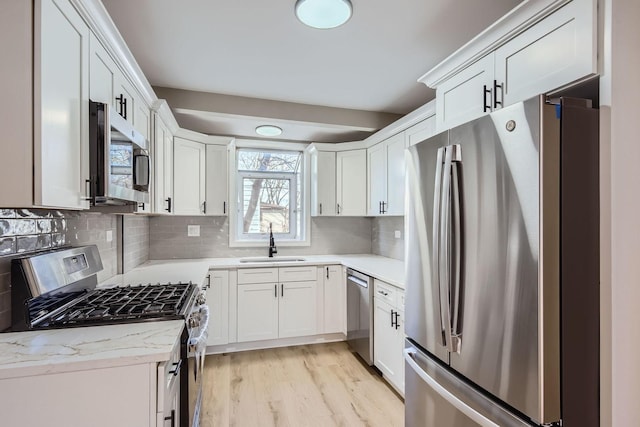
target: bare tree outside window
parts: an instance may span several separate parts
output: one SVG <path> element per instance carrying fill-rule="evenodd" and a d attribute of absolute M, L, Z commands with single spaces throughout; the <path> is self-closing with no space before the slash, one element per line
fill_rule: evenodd
<path fill-rule="evenodd" d="M 301 152 L 238 150 L 238 171 L 240 178 L 240 198 L 242 218 L 242 233 L 246 235 L 267 233 L 269 229 L 269 224 L 272 224 L 274 233 L 293 235 L 299 232 L 299 218 L 301 198 L 298 184 L 302 157 Z"/>

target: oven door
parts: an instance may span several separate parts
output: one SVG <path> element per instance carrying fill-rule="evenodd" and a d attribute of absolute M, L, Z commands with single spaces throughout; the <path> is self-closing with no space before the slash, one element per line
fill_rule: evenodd
<path fill-rule="evenodd" d="M 188 378 L 188 396 L 189 420 L 188 427 L 196 427 L 200 425 L 200 414 L 202 406 L 204 367 L 208 334 L 208 329 L 209 309 L 207 305 L 203 305 L 198 308 L 200 321 L 198 327 L 191 331 L 191 336 L 188 343 L 188 356 L 187 360 L 188 368 L 187 372 Z"/>

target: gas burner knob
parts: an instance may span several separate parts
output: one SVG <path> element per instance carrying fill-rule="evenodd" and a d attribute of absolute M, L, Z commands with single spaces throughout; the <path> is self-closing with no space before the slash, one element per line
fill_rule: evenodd
<path fill-rule="evenodd" d="M 194 328 L 198 326 L 198 323 L 195 317 L 189 317 L 187 321 L 188 327 L 190 328 Z"/>
<path fill-rule="evenodd" d="M 206 302 L 206 297 L 204 293 L 201 293 L 197 296 L 196 301 L 197 305 L 204 305 Z"/>

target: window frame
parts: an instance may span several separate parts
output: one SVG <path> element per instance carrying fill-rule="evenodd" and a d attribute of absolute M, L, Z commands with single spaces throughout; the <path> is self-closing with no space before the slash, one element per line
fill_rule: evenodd
<path fill-rule="evenodd" d="M 274 232 L 274 237 L 287 240 L 296 240 L 298 225 L 297 216 L 298 210 L 295 202 L 291 204 L 291 200 L 297 201 L 298 192 L 297 173 L 291 172 L 260 172 L 241 170 L 237 171 L 238 199 L 238 219 L 236 222 L 236 239 L 240 241 L 245 241 L 258 240 L 256 236 L 263 236 L 267 233 L 245 233 L 243 225 L 244 198 L 240 197 L 243 186 L 243 179 L 262 179 L 285 180 L 289 181 L 289 233 L 278 233 Z"/>
<path fill-rule="evenodd" d="M 241 186 L 240 173 L 246 172 L 259 175 L 263 172 L 238 170 L 237 151 L 246 149 L 258 151 L 275 152 L 297 152 L 301 153 L 300 169 L 296 184 L 299 188 L 300 206 L 299 222 L 295 227 L 300 229 L 300 233 L 294 239 L 280 233 L 274 234 L 276 246 L 281 247 L 310 247 L 310 231 L 311 227 L 310 204 L 311 195 L 310 180 L 310 156 L 307 148 L 309 144 L 301 143 L 274 141 L 235 139 L 230 145 L 228 162 L 229 166 L 229 200 L 230 208 L 228 216 L 229 222 L 229 247 L 236 248 L 246 248 L 267 247 L 269 242 L 269 233 L 263 233 L 241 239 L 240 226 L 243 216 L 241 211 L 242 205 L 239 199 Z M 277 174 L 295 174 L 291 172 L 267 172 Z M 290 230 L 298 231 L 290 225 Z"/>

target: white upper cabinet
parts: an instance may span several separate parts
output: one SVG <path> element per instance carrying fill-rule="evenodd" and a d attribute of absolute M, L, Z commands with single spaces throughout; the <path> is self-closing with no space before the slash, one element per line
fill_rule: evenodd
<path fill-rule="evenodd" d="M 147 141 L 150 141 L 151 133 L 151 113 L 150 108 L 144 101 L 141 95 L 136 93 L 136 98 L 137 100 L 135 104 L 134 117 L 135 128 L 142 134 Z"/>
<path fill-rule="evenodd" d="M 594 27 L 596 16 L 595 0 L 574 0 L 510 41 L 495 51 L 495 79 L 502 87 L 502 101 L 505 106 L 563 86 L 591 75 L 597 73 L 597 34 Z"/>
<path fill-rule="evenodd" d="M 114 108 L 115 104 L 115 86 L 116 76 L 120 71 L 115 62 L 94 34 L 90 33 L 90 66 L 89 70 L 90 78 L 90 98 L 92 101 L 107 104 Z"/>
<path fill-rule="evenodd" d="M 334 216 L 337 214 L 336 195 L 336 153 L 327 151 L 315 151 L 311 157 L 311 173 L 312 191 L 311 216 Z"/>
<path fill-rule="evenodd" d="M 387 173 L 386 157 L 384 141 L 372 147 L 367 150 L 368 176 L 367 185 L 368 183 L 368 204 L 367 215 L 381 215 L 383 211 L 382 203 L 386 203 L 387 189 L 386 177 Z"/>
<path fill-rule="evenodd" d="M 175 209 L 174 213 L 180 215 L 203 215 L 205 211 L 206 151 L 205 144 L 178 137 L 174 137 L 174 197 Z"/>
<path fill-rule="evenodd" d="M 157 113 L 154 116 L 154 135 L 152 147 L 153 181 L 152 193 L 153 205 L 153 213 L 169 214 L 173 213 L 173 136 L 170 130 Z"/>
<path fill-rule="evenodd" d="M 405 133 L 401 132 L 367 150 L 368 162 L 368 215 L 404 215 L 404 187 L 405 165 L 404 155 L 405 145 Z"/>
<path fill-rule="evenodd" d="M 405 147 L 412 146 L 433 136 L 436 134 L 436 114 L 428 117 L 416 124 L 405 130 Z"/>
<path fill-rule="evenodd" d="M 90 30 L 68 0 L 36 1 L 34 25 L 34 176 L 34 203 L 40 206 L 79 209 L 88 208 L 89 152 L 88 133 L 89 67 Z"/>
<path fill-rule="evenodd" d="M 337 215 L 344 216 L 365 216 L 367 204 L 367 158 L 365 149 L 345 151 L 336 153 L 337 183 L 337 190 L 336 194 L 337 200 Z"/>
<path fill-rule="evenodd" d="M 493 65 L 494 67 L 493 54 L 490 54 L 470 66 L 438 86 L 436 93 L 436 106 L 437 128 L 444 130 L 477 118 L 486 113 L 490 112 L 493 101 L 492 95 L 494 78 Z"/>
<path fill-rule="evenodd" d="M 597 57 L 597 0 L 573 0 L 565 4 L 558 0 L 546 0 L 538 2 L 524 2 L 506 17 L 487 30 L 420 79 L 427 85 L 436 89 L 437 131 L 443 131 L 501 108 L 543 93 L 549 93 L 591 77 L 598 72 Z M 478 52 L 489 52 L 477 60 Z M 485 39 L 488 46 L 482 44 Z"/>
<path fill-rule="evenodd" d="M 226 216 L 228 212 L 228 147 L 225 145 L 220 145 L 206 144 L 206 187 L 205 214 L 215 216 Z"/>

